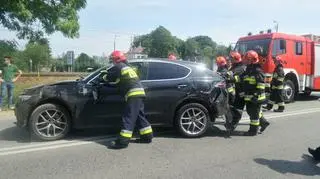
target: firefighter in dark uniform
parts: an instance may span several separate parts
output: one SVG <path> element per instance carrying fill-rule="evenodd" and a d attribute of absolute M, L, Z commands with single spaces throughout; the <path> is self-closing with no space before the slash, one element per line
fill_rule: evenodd
<path fill-rule="evenodd" d="M 268 103 L 266 107 L 264 107 L 265 109 L 270 110 L 272 109 L 274 104 L 278 104 L 278 109 L 275 109 L 274 112 L 283 112 L 285 108 L 284 97 L 284 81 L 285 73 L 284 75 L 283 65 L 281 57 L 275 57 L 274 60 L 275 65 L 276 65 L 275 69 L 273 73 L 273 77 L 271 83 L 271 91 L 270 100 L 268 100 Z"/>
<path fill-rule="evenodd" d="M 233 117 L 232 126 L 232 130 L 234 130 L 239 122 L 242 116 L 242 112 L 243 112 L 245 106 L 244 95 L 243 86 L 243 82 L 241 79 L 246 69 L 246 65 L 243 62 L 240 53 L 236 52 L 231 52 L 230 54 L 232 61 L 232 65 L 230 70 L 233 72 L 233 81 L 235 85 L 235 98 L 234 102 L 231 106 L 232 115 Z"/>
<path fill-rule="evenodd" d="M 113 142 L 110 148 L 119 149 L 128 147 L 129 142 L 131 138 L 136 124 L 138 128 L 140 133 L 140 139 L 137 139 L 137 142 L 144 143 L 152 143 L 153 133 L 150 123 L 147 120 L 145 116 L 144 109 L 144 104 L 143 100 L 145 97 L 145 92 L 143 87 L 136 72 L 133 68 L 128 65 L 125 55 L 119 51 L 115 51 L 111 54 L 111 58 L 114 64 L 114 65 L 107 73 L 103 73 L 103 79 L 107 82 L 112 85 L 116 85 L 119 89 L 120 94 L 124 97 L 126 102 L 122 119 L 122 129 L 119 138 Z"/>
<path fill-rule="evenodd" d="M 226 88 L 228 92 L 228 107 L 227 107 L 225 116 L 226 118 L 225 125 L 227 132 L 227 133 L 229 136 L 232 129 L 232 122 L 233 118 L 232 117 L 232 113 L 230 108 L 229 105 L 233 104 L 235 96 L 235 90 L 233 80 L 233 75 L 232 71 L 228 71 L 228 67 L 226 58 L 222 56 L 218 56 L 216 60 L 216 63 L 218 67 L 217 72 L 225 79 L 226 83 Z"/>
<path fill-rule="evenodd" d="M 266 100 L 265 90 L 264 75 L 260 64 L 259 63 L 259 56 L 255 51 L 251 50 L 246 53 L 246 60 L 248 60 L 248 65 L 244 74 L 243 79 L 244 98 L 245 100 L 247 113 L 249 114 L 250 118 L 250 126 L 249 131 L 245 134 L 249 136 L 254 136 L 258 134 L 259 127 L 261 124 L 261 129 L 265 130 L 265 129 L 269 124 L 263 116 L 262 114 L 261 107 L 262 103 Z M 262 124 L 259 123 L 262 122 Z"/>

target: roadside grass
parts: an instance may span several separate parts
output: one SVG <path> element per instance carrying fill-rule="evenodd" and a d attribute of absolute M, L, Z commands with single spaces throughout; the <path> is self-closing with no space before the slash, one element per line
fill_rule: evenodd
<path fill-rule="evenodd" d="M 18 98 L 18 96 L 22 93 L 24 89 L 39 85 L 43 84 L 47 84 L 60 81 L 69 80 L 74 80 L 78 78 L 77 76 L 44 76 L 36 77 L 32 76 L 34 77 L 22 77 L 15 83 L 14 94 L 14 101 L 15 103 Z M 3 102 L 4 102 L 4 110 L 6 110 L 8 105 L 7 96 L 6 96 Z"/>

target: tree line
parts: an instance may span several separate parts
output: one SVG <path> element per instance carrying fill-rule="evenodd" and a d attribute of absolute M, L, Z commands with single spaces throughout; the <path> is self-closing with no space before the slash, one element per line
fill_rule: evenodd
<path fill-rule="evenodd" d="M 177 57 L 185 60 L 206 62 L 206 63 L 211 65 L 213 62 L 215 57 L 222 55 L 227 56 L 230 52 L 232 47 L 230 46 L 219 45 L 208 36 L 201 35 L 189 38 L 184 41 L 175 36 L 172 36 L 171 32 L 164 27 L 160 26 L 148 34 L 146 34 L 135 37 L 133 42 L 132 47 L 137 47 L 142 46 L 144 49 L 144 53 L 148 54 L 149 57 L 163 58 L 167 58 L 169 54 L 174 53 Z"/>
<path fill-rule="evenodd" d="M 53 72 L 64 72 L 68 71 L 67 56 L 68 55 L 64 54 L 59 57 L 53 57 L 51 53 L 51 49 L 48 40 L 44 38 L 36 41 L 29 41 L 25 46 L 23 50 L 18 49 L 19 44 L 13 40 L 0 40 L 0 57 L 9 56 L 13 56 L 13 63 L 17 65 L 20 69 L 26 72 L 37 72 L 43 70 Z M 102 66 L 101 61 L 102 61 L 101 57 L 94 56 L 92 57 L 85 53 L 81 53 L 78 57 L 74 59 L 74 63 L 72 66 L 73 72 L 83 72 L 90 68 L 96 69 Z M 0 65 L 0 69 L 5 65 L 3 60 L 1 60 Z"/>

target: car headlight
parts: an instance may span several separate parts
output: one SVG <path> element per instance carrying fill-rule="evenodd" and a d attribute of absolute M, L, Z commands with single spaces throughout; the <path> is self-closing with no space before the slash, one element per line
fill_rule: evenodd
<path fill-rule="evenodd" d="M 20 94 L 19 99 L 21 102 L 29 100 L 32 96 L 30 95 L 21 95 Z"/>

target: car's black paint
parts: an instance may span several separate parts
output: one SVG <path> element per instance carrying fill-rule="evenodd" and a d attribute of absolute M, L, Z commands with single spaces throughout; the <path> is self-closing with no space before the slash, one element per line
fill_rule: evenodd
<path fill-rule="evenodd" d="M 147 96 L 145 100 L 145 110 L 148 120 L 154 125 L 172 126 L 174 123 L 174 118 L 177 110 L 184 104 L 191 103 L 199 103 L 206 107 L 210 114 L 211 120 L 225 113 L 227 102 L 227 95 L 224 88 L 215 86 L 218 83 L 223 83 L 223 79 L 220 76 L 196 63 L 181 61 L 169 61 L 153 59 L 138 60 L 130 61 L 131 65 L 137 68 L 142 79 L 142 83 L 145 88 Z M 27 89 L 21 94 L 17 103 L 15 112 L 18 126 L 23 127 L 27 126 L 29 118 L 33 110 L 39 105 L 49 103 L 57 104 L 66 108 L 72 119 L 71 123 L 73 128 L 110 127 L 119 127 L 121 120 L 121 116 L 124 103 L 124 99 L 118 95 L 116 87 L 101 83 L 96 76 L 99 76 L 99 69 L 83 79 L 72 81 L 66 81 L 53 84 L 43 85 Z M 191 71 L 186 77 L 175 79 L 148 80 L 149 76 L 149 66 L 151 63 L 177 65 L 181 66 Z M 162 69 L 164 74 L 167 69 Z"/>

